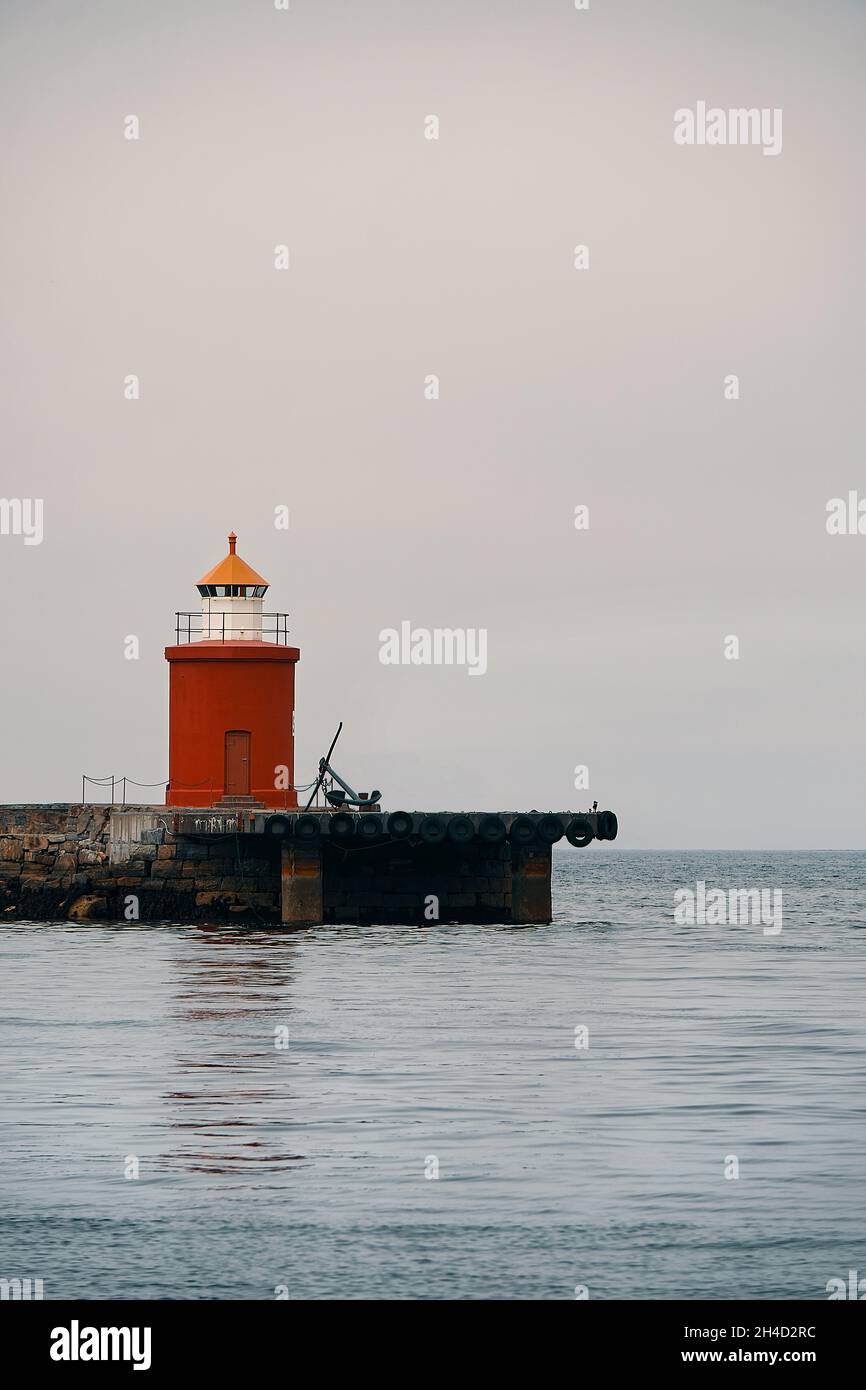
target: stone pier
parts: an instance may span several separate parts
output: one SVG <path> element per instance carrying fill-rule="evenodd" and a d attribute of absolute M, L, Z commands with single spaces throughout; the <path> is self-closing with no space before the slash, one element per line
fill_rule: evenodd
<path fill-rule="evenodd" d="M 495 813 L 399 813 L 393 816 L 316 812 L 302 815 L 219 809 L 61 804 L 0 806 L 0 920 L 237 922 L 297 926 L 321 924 L 546 923 L 552 919 L 550 836 L 567 834 L 577 845 L 616 835 L 614 813 Z"/>

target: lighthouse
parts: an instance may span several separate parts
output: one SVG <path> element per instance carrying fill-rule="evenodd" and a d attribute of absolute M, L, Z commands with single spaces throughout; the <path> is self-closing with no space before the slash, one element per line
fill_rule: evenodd
<path fill-rule="evenodd" d="M 176 643 L 164 650 L 169 666 L 169 780 L 166 790 L 166 805 L 190 807 L 234 806 L 297 807 L 294 785 L 294 673 L 301 651 L 288 644 L 288 614 L 262 611 L 269 583 L 236 553 L 237 537 L 233 531 L 228 536 L 229 553 L 197 583 L 201 609 L 176 613 Z"/>

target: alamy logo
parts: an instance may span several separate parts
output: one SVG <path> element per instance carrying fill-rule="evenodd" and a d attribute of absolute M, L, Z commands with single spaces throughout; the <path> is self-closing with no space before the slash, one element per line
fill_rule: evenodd
<path fill-rule="evenodd" d="M 826 524 L 827 533 L 831 535 L 866 535 L 866 498 L 861 499 L 855 489 L 847 493 L 847 499 L 839 498 L 829 499 L 826 504 L 827 519 Z"/>
<path fill-rule="evenodd" d="M 40 1278 L 32 1280 L 28 1278 L 23 1279 L 15 1278 L 11 1279 L 1 1278 L 0 1283 L 0 1300 L 5 1301 L 9 1300 L 14 1301 L 43 1300 L 43 1280 Z"/>
<path fill-rule="evenodd" d="M 825 1286 L 829 1300 L 855 1300 L 862 1301 L 866 1300 L 866 1278 L 858 1278 L 858 1270 L 849 1270 L 847 1285 L 845 1280 L 840 1277 L 831 1278 Z"/>
<path fill-rule="evenodd" d="M 450 665 L 467 666 L 469 675 L 483 675 L 487 669 L 487 629 L 413 628 L 409 620 L 403 620 L 399 630 L 391 628 L 382 630 L 379 635 L 380 646 L 379 659 L 382 665 Z"/>
<path fill-rule="evenodd" d="M 756 889 L 713 889 L 707 892 L 705 881 L 699 880 L 694 889 L 685 888 L 675 891 L 674 922 L 679 925 L 761 925 L 765 936 L 779 934 L 782 926 L 782 890 Z"/>
<path fill-rule="evenodd" d="M 149 1369 L 151 1364 L 151 1329 L 135 1327 L 80 1327 L 78 1320 L 73 1319 L 69 1328 L 56 1326 L 51 1333 L 50 1358 L 57 1361 L 132 1361 L 134 1371 Z"/>
<path fill-rule="evenodd" d="M 707 106 L 706 101 L 697 101 L 695 110 L 683 107 L 675 111 L 673 139 L 677 145 L 761 145 L 764 155 L 776 156 L 782 151 L 782 108 L 736 108 L 727 110 Z"/>
<path fill-rule="evenodd" d="M 22 536 L 25 545 L 40 545 L 43 539 L 43 499 L 19 498 L 0 498 L 0 535 Z"/>

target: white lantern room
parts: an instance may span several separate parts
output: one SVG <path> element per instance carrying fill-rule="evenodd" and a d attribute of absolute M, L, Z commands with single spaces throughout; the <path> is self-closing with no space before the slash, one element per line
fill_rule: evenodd
<path fill-rule="evenodd" d="M 262 640 L 262 620 L 264 596 L 269 583 L 248 565 L 236 552 L 237 535 L 232 531 L 228 536 L 229 554 L 198 582 L 197 587 L 202 600 L 202 623 L 201 640 L 231 641 Z"/>

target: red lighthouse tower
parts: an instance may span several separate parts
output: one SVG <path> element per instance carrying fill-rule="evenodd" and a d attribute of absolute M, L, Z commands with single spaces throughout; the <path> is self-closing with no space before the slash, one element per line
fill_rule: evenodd
<path fill-rule="evenodd" d="M 294 671 L 301 652 L 288 644 L 287 614 L 263 612 L 263 599 L 269 583 L 236 554 L 236 534 L 229 534 L 229 554 L 198 582 L 202 611 L 177 614 L 176 645 L 164 649 L 170 672 L 169 769 L 166 805 L 211 807 L 222 800 L 241 805 L 259 803 L 271 807 L 296 807 L 298 798 L 294 789 Z"/>

